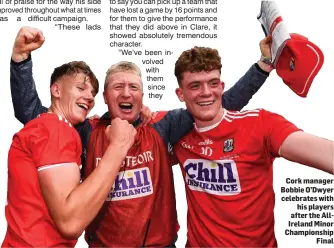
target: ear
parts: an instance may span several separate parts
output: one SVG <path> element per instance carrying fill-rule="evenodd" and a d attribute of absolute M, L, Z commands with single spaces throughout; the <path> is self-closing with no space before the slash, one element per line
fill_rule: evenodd
<path fill-rule="evenodd" d="M 106 92 L 104 90 L 103 95 L 103 96 L 105 104 L 107 104 Z"/>
<path fill-rule="evenodd" d="M 183 93 L 181 88 L 177 88 L 175 91 L 175 92 L 177 96 L 181 102 L 184 102 L 184 98 Z"/>
<path fill-rule="evenodd" d="M 60 97 L 60 85 L 58 83 L 54 83 L 51 87 L 50 90 L 53 97 L 58 98 Z"/>
<path fill-rule="evenodd" d="M 222 87 L 223 91 L 225 87 L 225 84 L 222 80 L 221 82 Z"/>

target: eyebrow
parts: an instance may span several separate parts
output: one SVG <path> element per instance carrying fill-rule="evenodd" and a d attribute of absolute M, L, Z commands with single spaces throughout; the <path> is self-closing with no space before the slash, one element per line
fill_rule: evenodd
<path fill-rule="evenodd" d="M 138 82 L 115 82 L 111 85 L 113 86 L 122 85 L 126 85 L 126 84 L 131 86 L 133 85 L 138 86 L 138 88 L 142 90 L 143 86 L 142 88 L 142 83 Z"/>
<path fill-rule="evenodd" d="M 91 84 L 92 83 L 88 83 L 88 82 L 86 79 L 84 82 L 80 81 L 76 82 L 77 85 L 82 85 L 86 87 L 90 86 L 88 84 L 90 84 L 91 85 L 93 89 L 92 88 L 91 92 L 95 97 L 96 95 L 97 94 L 95 89 L 94 88 Z"/>
<path fill-rule="evenodd" d="M 207 82 L 220 81 L 220 78 L 214 78 L 210 80 Z"/>
<path fill-rule="evenodd" d="M 201 83 L 202 82 L 197 80 L 195 81 L 191 81 L 189 84 L 189 85 L 197 83 Z"/>
<path fill-rule="evenodd" d="M 136 84 L 140 85 L 140 83 L 136 82 L 130 82 L 132 81 L 128 82 L 122 82 L 124 81 L 120 82 L 116 82 L 118 81 L 114 82 L 114 84 Z"/>
<path fill-rule="evenodd" d="M 208 81 L 205 82 L 210 82 L 208 83 L 215 81 L 220 81 L 220 78 L 213 78 Z M 195 80 L 197 81 L 193 81 L 188 84 L 198 83 L 202 83 L 204 81 Z"/>

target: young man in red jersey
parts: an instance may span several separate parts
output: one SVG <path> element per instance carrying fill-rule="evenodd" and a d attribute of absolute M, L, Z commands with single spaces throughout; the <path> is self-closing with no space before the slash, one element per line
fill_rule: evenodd
<path fill-rule="evenodd" d="M 113 120 L 113 125 L 104 129 L 104 134 L 110 142 L 97 168 L 84 182 L 80 184 L 80 177 L 81 155 L 82 151 L 80 138 L 73 126 L 84 121 L 94 105 L 94 98 L 98 91 L 98 81 L 89 67 L 86 63 L 74 61 L 56 68 L 51 76 L 51 104 L 47 113 L 43 113 L 29 123 L 20 131 L 14 135 L 8 158 L 8 194 L 5 212 L 8 225 L 6 234 L 2 247 L 74 247 L 78 238 L 98 213 L 106 198 L 128 150 L 133 144 L 136 131 L 128 122 L 118 119 Z M 26 28 L 23 38 L 28 39 L 33 37 Z"/>
<path fill-rule="evenodd" d="M 179 141 L 175 147 L 175 153 L 180 164 L 185 182 L 188 207 L 188 239 L 187 246 L 192 247 L 277 247 L 274 231 L 274 206 L 275 198 L 273 188 L 273 162 L 276 157 L 280 157 L 328 172 L 333 174 L 333 142 L 304 132 L 278 114 L 261 109 L 240 112 L 227 110 L 222 108 L 221 97 L 225 86 L 221 82 L 221 59 L 217 50 L 203 47 L 195 47 L 182 53 L 175 64 L 175 75 L 180 86 L 176 91 L 179 101 L 184 101 L 188 110 L 193 116 L 195 120 L 195 126 L 193 130 Z"/>

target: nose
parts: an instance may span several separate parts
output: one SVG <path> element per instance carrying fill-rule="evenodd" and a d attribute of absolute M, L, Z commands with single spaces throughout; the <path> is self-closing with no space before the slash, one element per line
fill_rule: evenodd
<path fill-rule="evenodd" d="M 131 96 L 129 86 L 127 85 L 123 88 L 122 95 L 122 96 L 126 97 L 130 97 Z"/>
<path fill-rule="evenodd" d="M 92 102 L 90 101 L 94 101 L 94 96 L 92 92 L 88 90 L 87 89 L 87 93 L 86 93 L 84 98 L 89 101 Z"/>
<path fill-rule="evenodd" d="M 201 95 L 206 97 L 208 96 L 211 96 L 211 92 L 210 87 L 209 85 L 205 83 L 205 85 L 204 83 L 202 87 L 201 90 L 202 88 Z"/>

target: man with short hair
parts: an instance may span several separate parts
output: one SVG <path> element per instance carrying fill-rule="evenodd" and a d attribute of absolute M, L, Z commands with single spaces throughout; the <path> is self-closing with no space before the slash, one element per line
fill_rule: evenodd
<path fill-rule="evenodd" d="M 203 47 L 195 47 L 182 53 L 175 64 L 175 73 L 179 86 L 175 91 L 180 101 L 185 102 L 188 111 L 193 115 L 195 122 L 195 128 L 174 146 L 176 155 L 180 165 L 185 182 L 188 207 L 187 223 L 188 235 L 187 247 L 277 247 L 274 231 L 274 207 L 275 197 L 273 189 L 273 162 L 275 158 L 280 157 L 328 172 L 333 174 L 333 142 L 305 133 L 281 116 L 262 109 L 246 111 L 230 111 L 222 107 L 221 98 L 224 87 L 221 83 L 221 60 L 217 50 Z"/>
<path fill-rule="evenodd" d="M 122 119 L 127 120 L 131 123 L 133 123 L 139 119 L 139 114 L 142 107 L 143 95 L 143 88 L 142 77 L 141 72 L 138 66 L 133 63 L 129 62 L 120 62 L 111 66 L 106 73 L 104 85 L 104 90 L 103 95 L 105 103 L 108 107 L 108 112 L 110 116 L 117 116 Z M 119 94 L 120 91 L 123 94 Z"/>
<path fill-rule="evenodd" d="M 94 105 L 94 98 L 98 91 L 98 81 L 88 65 L 81 61 L 72 61 L 56 68 L 51 76 L 50 90 L 51 94 L 51 104 L 47 113 L 43 113 L 35 119 L 26 124 L 24 128 L 14 135 L 8 158 L 8 193 L 5 211 L 7 222 L 7 232 L 2 247 L 74 247 L 79 237 L 99 211 L 105 200 L 128 150 L 133 144 L 136 131 L 128 122 L 118 119 L 113 120 L 113 125 L 108 127 L 104 131 L 104 136 L 110 141 L 97 169 L 80 185 L 81 147 L 80 137 L 72 126 L 83 122 Z M 29 32 L 25 35 L 29 39 Z"/>
<path fill-rule="evenodd" d="M 107 148 L 108 142 L 103 135 L 103 131 L 113 118 L 118 117 L 132 123 L 137 129 L 137 135 L 134 143 L 124 160 L 115 181 L 102 209 L 86 231 L 86 240 L 91 247 L 99 246 L 159 246 L 171 246 L 175 240 L 177 231 L 177 222 L 173 181 L 173 176 L 168 154 L 168 148 L 169 144 L 173 145 L 193 127 L 193 119 L 186 110 L 181 109 L 158 113 L 157 117 L 147 126 L 141 126 L 140 109 L 142 105 L 143 91 L 143 85 L 139 68 L 130 62 L 121 62 L 111 67 L 106 76 L 104 91 L 103 95 L 109 111 L 98 120 L 85 122 L 77 127 L 83 142 L 83 150 L 87 152 L 87 156 L 82 156 L 84 167 L 84 179 L 99 166 L 100 160 Z M 32 63 L 28 53 L 21 55 L 18 48 L 12 58 L 20 57 L 20 59 L 11 63 L 11 78 L 12 94 L 16 118 L 25 123 L 39 113 L 44 111 L 36 91 L 31 71 Z M 225 94 L 222 100 L 227 108 L 234 109 L 241 109 L 259 89 L 269 74 L 261 69 L 262 63 L 261 61 L 253 65 L 243 78 Z M 269 44 L 267 40 L 261 44 L 265 51 L 270 54 Z M 13 47 L 26 47 L 21 41 Z"/>

